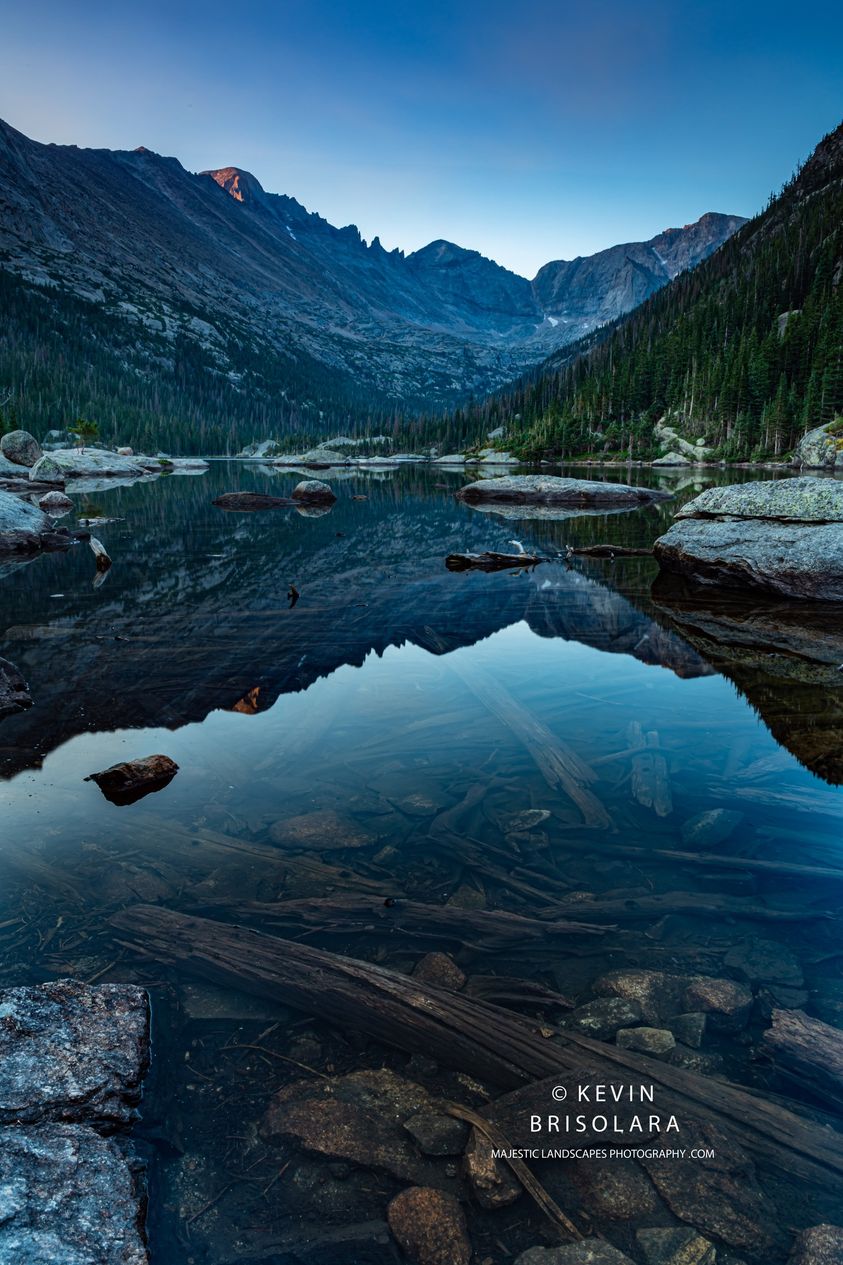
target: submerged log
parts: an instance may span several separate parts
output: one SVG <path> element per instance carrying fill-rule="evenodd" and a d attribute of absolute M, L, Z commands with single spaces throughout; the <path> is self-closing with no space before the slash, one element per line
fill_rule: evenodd
<path fill-rule="evenodd" d="M 488 572 L 509 569 L 513 567 L 532 568 L 546 560 L 539 556 L 525 553 L 509 554 L 488 551 L 482 553 L 452 554 L 447 556 L 445 564 L 448 571 L 457 572 L 474 569 Z"/>
<path fill-rule="evenodd" d="M 599 851 L 600 855 L 624 856 L 655 864 L 679 864 L 706 868 L 739 870 L 778 876 L 786 875 L 794 878 L 843 882 L 843 868 L 823 866 L 711 853 L 700 853 L 671 849 L 653 849 L 636 845 L 615 844 L 601 842 L 598 849 L 588 847 L 587 851 Z M 559 839 L 556 846 L 560 849 L 580 852 L 584 850 L 581 846 Z"/>
<path fill-rule="evenodd" d="M 772 1027 L 765 1032 L 762 1041 L 762 1050 L 771 1055 L 777 1067 L 804 1087 L 810 1087 L 821 1099 L 833 1101 L 838 1107 L 843 1107 L 843 1031 L 807 1015 L 801 1010 L 774 1010 L 772 1014 Z"/>
<path fill-rule="evenodd" d="M 650 808 L 660 817 L 669 816 L 673 811 L 670 778 L 666 758 L 660 751 L 660 741 L 658 733 L 654 731 L 644 734 L 638 721 L 632 721 L 628 727 L 627 738 L 631 748 L 640 748 L 640 753 L 632 756 L 632 792 L 635 799 L 642 807 Z"/>
<path fill-rule="evenodd" d="M 556 919 L 571 913 L 579 919 L 607 919 L 613 922 L 633 921 L 672 914 L 695 915 L 703 917 L 733 917 L 765 922 L 804 922 L 816 920 L 839 919 L 840 915 L 830 910 L 822 910 L 768 906 L 759 901 L 745 898 L 693 892 L 669 892 L 621 899 L 600 899 L 571 902 L 567 905 L 563 899 L 549 906 L 546 911 L 538 911 Z"/>
<path fill-rule="evenodd" d="M 232 492 L 223 494 L 211 502 L 216 507 L 228 511 L 251 512 L 268 509 L 283 508 L 292 508 L 295 503 L 289 498 L 282 498 L 264 494 L 249 492 Z"/>
<path fill-rule="evenodd" d="M 542 722 L 525 708 L 501 685 L 476 668 L 452 661 L 451 666 L 478 700 L 509 729 L 530 755 L 549 787 L 557 791 L 561 790 L 576 804 L 586 825 L 608 830 L 612 824 L 608 813 L 601 801 L 587 786 L 597 778 L 593 770 Z"/>
<path fill-rule="evenodd" d="M 535 1029 L 534 1022 L 462 994 L 425 986 L 393 971 L 253 931 L 150 906 L 137 906 L 116 914 L 110 922 L 120 942 L 158 961 L 173 964 L 200 977 L 290 1005 L 409 1052 L 423 1050 L 446 1065 L 509 1089 L 568 1071 L 611 1078 L 621 1068 L 648 1084 L 659 1085 L 659 1107 L 680 1117 L 715 1122 L 753 1155 L 756 1161 L 785 1173 L 789 1179 L 834 1186 L 843 1192 L 843 1141 L 830 1130 L 726 1081 L 717 1080 L 569 1032 Z"/>
<path fill-rule="evenodd" d="M 256 923 L 262 927 L 283 929 L 289 932 L 314 929 L 327 933 L 373 933 L 379 936 L 394 931 L 409 939 L 457 943 L 486 950 L 509 949 L 559 936 L 603 934 L 605 928 L 591 923 L 558 920 L 544 921 L 502 911 L 471 910 L 445 905 L 429 905 L 401 899 L 356 896 L 292 900 L 269 903 L 259 902 L 216 903 L 213 908 Z"/>
<path fill-rule="evenodd" d="M 611 544 L 596 544 L 598 545 L 575 546 L 568 546 L 566 551 L 568 555 L 605 558 L 640 556 L 653 556 L 653 548 L 643 548 L 629 547 Z"/>

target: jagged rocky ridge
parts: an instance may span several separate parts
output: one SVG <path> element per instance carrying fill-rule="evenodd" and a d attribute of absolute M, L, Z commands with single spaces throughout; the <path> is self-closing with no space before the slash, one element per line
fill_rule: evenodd
<path fill-rule="evenodd" d="M 0 121 L 0 281 L 4 282 L 3 305 L 13 316 L 0 347 L 0 368 L 6 378 L 25 358 L 19 345 L 42 345 L 50 331 L 73 327 L 76 357 L 93 361 L 69 373 L 69 395 L 76 403 L 97 374 L 102 380 L 90 400 L 149 411 L 141 385 L 130 381 L 112 390 L 108 369 L 99 369 L 104 347 L 112 353 L 115 371 L 170 384 L 184 416 L 225 415 L 248 399 L 250 417 L 285 418 L 319 431 L 321 416 L 370 410 L 376 405 L 412 409 L 438 406 L 497 387 L 597 325 L 630 309 L 685 268 L 707 256 L 743 222 L 740 217 L 707 213 L 696 224 L 664 232 L 649 242 L 614 247 L 590 258 L 548 263 L 532 283 L 473 251 L 439 240 L 408 256 L 364 241 L 353 225 L 337 229 L 290 197 L 266 193 L 255 177 L 232 166 L 198 174 L 142 147 L 131 152 L 39 144 Z M 24 405 L 24 382 L 13 380 L 17 403 Z M 207 374 L 200 400 L 192 378 Z M 311 412 L 293 416 L 309 403 Z"/>

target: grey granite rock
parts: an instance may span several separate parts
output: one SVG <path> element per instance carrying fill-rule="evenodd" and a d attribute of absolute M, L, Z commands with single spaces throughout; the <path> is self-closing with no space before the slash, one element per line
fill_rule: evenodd
<path fill-rule="evenodd" d="M 716 1250 L 713 1244 L 690 1227 L 668 1227 L 638 1230 L 636 1237 L 646 1260 L 646 1265 L 715 1265 L 717 1258 Z"/>
<path fill-rule="evenodd" d="M 30 478 L 35 481 L 57 482 L 67 479 L 91 477 L 139 477 L 162 468 L 161 463 L 152 459 L 122 457 L 110 451 L 90 448 L 68 448 L 51 451 L 42 456 L 31 469 Z"/>
<path fill-rule="evenodd" d="M 648 1027 L 626 1028 L 618 1032 L 616 1042 L 620 1048 L 633 1050 L 657 1057 L 667 1054 L 675 1047 L 676 1042 L 673 1033 L 667 1029 Z"/>
<path fill-rule="evenodd" d="M 588 1003 L 573 1010 L 560 1022 L 560 1027 L 576 1031 L 599 1040 L 609 1040 L 620 1029 L 629 1028 L 641 1023 L 643 1017 L 641 1005 L 637 1001 L 618 996 L 609 996 Z"/>
<path fill-rule="evenodd" d="M 0 491 L 0 534 L 7 532 L 27 532 L 37 534 L 51 530 L 51 521 L 41 510 L 29 502 L 11 493 Z"/>
<path fill-rule="evenodd" d="M 42 450 L 37 440 L 29 433 L 20 429 L 6 433 L 0 441 L 0 451 L 7 460 L 16 466 L 32 468 L 42 455 Z"/>
<path fill-rule="evenodd" d="M 827 424 L 808 430 L 799 442 L 793 456 L 792 465 L 799 468 L 826 469 L 833 468 L 838 461 L 841 450 L 840 441 L 843 436 L 830 434 Z"/>
<path fill-rule="evenodd" d="M 73 509 L 73 501 L 63 493 L 57 490 L 43 494 L 38 501 L 38 507 L 52 517 L 61 517 Z"/>
<path fill-rule="evenodd" d="M 825 1223 L 806 1229 L 797 1238 L 787 1265 L 843 1265 L 843 1228 Z"/>
<path fill-rule="evenodd" d="M 843 551 L 840 547 L 843 530 L 840 523 L 813 524 L 749 519 L 687 519 L 673 524 L 654 544 L 654 554 L 663 570 L 684 575 L 698 583 L 733 588 L 762 590 L 789 598 L 823 601 L 843 601 Z"/>
<path fill-rule="evenodd" d="M 0 1265 L 147 1265 L 141 1220 L 138 1168 L 129 1164 L 116 1140 L 104 1138 L 87 1126 L 64 1124 L 44 1124 L 30 1128 L 8 1126 L 0 1130 Z"/>
<path fill-rule="evenodd" d="M 301 480 L 293 490 L 291 494 L 294 500 L 307 504 L 332 504 L 336 499 L 336 495 L 328 484 L 322 481 L 314 479 Z"/>
<path fill-rule="evenodd" d="M 805 476 L 710 487 L 677 511 L 676 519 L 734 516 L 741 518 L 820 523 L 843 522 L 843 483 L 833 479 Z"/>
<path fill-rule="evenodd" d="M 37 986 L 13 988 L 0 992 L 0 1123 L 36 1123 L 47 1120 L 96 1123 L 113 1127 L 129 1122 L 134 1116 L 149 1052 L 149 1012 L 146 991 L 134 985 L 109 985 L 91 986 L 65 979 Z"/>
<path fill-rule="evenodd" d="M 670 498 L 670 494 L 658 490 L 616 483 L 568 478 L 546 475 L 524 475 L 483 479 L 468 485 L 457 492 L 457 498 L 471 503 L 484 501 L 491 502 L 547 504 L 576 507 L 632 507 Z"/>

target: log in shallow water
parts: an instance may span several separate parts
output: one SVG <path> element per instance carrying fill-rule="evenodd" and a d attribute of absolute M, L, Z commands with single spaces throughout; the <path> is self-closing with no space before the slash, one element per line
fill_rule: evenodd
<path fill-rule="evenodd" d="M 288 1004 L 341 1026 L 350 1026 L 382 1042 L 412 1053 L 422 1050 L 443 1063 L 503 1087 L 516 1087 L 566 1071 L 614 1079 L 624 1072 L 659 1088 L 660 1106 L 682 1117 L 715 1122 L 760 1163 L 786 1173 L 789 1179 L 835 1186 L 843 1193 L 843 1137 L 733 1084 L 681 1069 L 569 1032 L 555 1032 L 550 1040 L 530 1022 L 502 1008 L 424 985 L 397 972 L 256 932 L 151 906 L 135 906 L 110 920 L 120 942 L 156 960 L 175 965 L 204 979 Z"/>

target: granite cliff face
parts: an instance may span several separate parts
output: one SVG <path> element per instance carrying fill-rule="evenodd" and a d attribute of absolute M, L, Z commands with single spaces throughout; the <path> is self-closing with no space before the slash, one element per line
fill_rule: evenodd
<path fill-rule="evenodd" d="M 180 357 L 198 355 L 227 391 L 272 391 L 285 382 L 284 364 L 291 367 L 290 382 L 321 406 L 320 395 L 352 399 L 352 382 L 360 397 L 409 409 L 435 407 L 499 386 L 591 328 L 628 310 L 681 270 L 709 254 L 742 222 L 739 217 L 708 215 L 693 225 L 667 231 L 650 242 L 615 247 L 589 259 L 546 265 L 532 283 L 473 251 L 439 240 L 410 255 L 384 249 L 377 238 L 367 245 L 353 225 L 337 229 L 290 197 L 268 193 L 254 176 L 233 166 L 194 175 L 173 159 L 146 150 L 108 151 L 36 143 L 0 121 L 0 267 L 54 304 L 66 297 L 93 305 L 138 373 L 174 372 Z M 268 356 L 282 365 L 271 381 L 260 382 Z"/>

